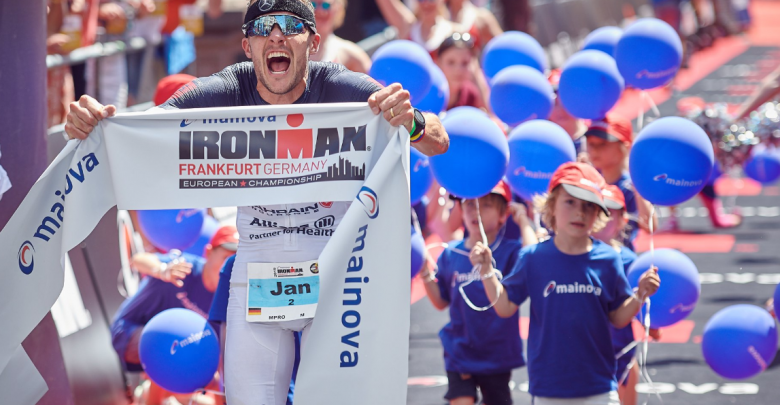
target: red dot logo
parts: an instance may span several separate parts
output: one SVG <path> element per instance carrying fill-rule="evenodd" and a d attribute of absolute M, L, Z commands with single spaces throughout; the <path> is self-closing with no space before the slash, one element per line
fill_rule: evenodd
<path fill-rule="evenodd" d="M 287 122 L 290 127 L 298 127 L 302 124 L 304 119 L 304 115 L 302 114 L 289 114 L 291 115 L 287 115 Z"/>

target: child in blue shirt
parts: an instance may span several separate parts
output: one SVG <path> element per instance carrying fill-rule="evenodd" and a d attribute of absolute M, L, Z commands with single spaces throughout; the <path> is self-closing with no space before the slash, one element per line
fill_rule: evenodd
<path fill-rule="evenodd" d="M 638 312 L 644 299 L 654 294 L 660 283 L 656 270 L 651 268 L 640 278 L 638 291 L 633 293 L 626 279 L 619 254 L 610 246 L 591 237 L 592 231 L 602 225 L 606 218 L 600 213 L 609 214 L 600 191 L 605 185 L 604 179 L 593 167 L 582 163 L 567 163 L 558 168 L 551 179 L 548 196 L 541 211 L 544 221 L 554 232 L 555 236 L 545 242 L 523 248 L 512 272 L 501 283 L 494 275 L 491 250 L 478 242 L 471 253 L 472 261 L 480 263 L 484 288 L 498 316 L 512 317 L 526 298 L 531 299 L 528 350 L 529 391 L 535 405 L 555 404 L 560 399 L 567 399 L 567 404 L 619 405 L 615 372 L 616 365 L 609 326 L 626 327 Z"/>
<path fill-rule="evenodd" d="M 451 243 L 438 258 L 436 274 L 425 267 L 420 274 L 431 302 L 438 310 L 450 307 L 450 321 L 440 332 L 449 384 L 445 399 L 449 400 L 451 405 L 472 405 L 476 402 L 478 385 L 484 398 L 484 403 L 489 405 L 512 404 L 509 385 L 512 369 L 525 365 L 522 353 L 522 343 L 519 332 L 518 314 L 505 318 L 498 317 L 493 310 L 476 273 L 472 272 L 474 265 L 469 258 L 469 252 L 481 238 L 476 199 L 458 201 L 462 209 L 463 221 L 469 235 L 466 239 Z M 493 268 L 506 275 L 517 261 L 521 242 L 503 237 L 504 228 L 510 213 L 511 192 L 506 183 L 500 182 L 489 194 L 479 199 L 479 211 L 488 243 L 493 251 Z M 529 237 L 535 237 L 524 210 L 513 204 L 513 218 L 524 231 L 525 241 Z"/>

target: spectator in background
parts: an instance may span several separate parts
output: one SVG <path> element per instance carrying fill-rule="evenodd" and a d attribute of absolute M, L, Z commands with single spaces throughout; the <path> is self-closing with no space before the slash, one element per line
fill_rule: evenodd
<path fill-rule="evenodd" d="M 166 20 L 161 30 L 162 34 L 165 35 L 170 36 L 173 32 L 180 24 L 180 16 L 179 11 L 182 5 L 194 4 L 197 0 L 166 0 L 167 5 L 165 11 Z"/>
<path fill-rule="evenodd" d="M 461 25 L 473 38 L 476 48 L 480 49 L 494 37 L 500 35 L 503 31 L 495 16 L 489 10 L 475 6 L 470 0 L 447 0 L 447 5 L 453 21 Z"/>
<path fill-rule="evenodd" d="M 163 21 L 161 17 L 154 14 L 157 9 L 154 0 L 129 0 L 129 3 L 135 11 L 135 17 L 128 32 L 128 38 L 138 37 L 142 38 L 149 44 L 159 43 L 161 39 L 160 29 L 162 25 Z M 126 55 L 128 83 L 128 98 L 127 105 L 133 105 L 138 103 L 140 98 L 140 91 L 146 58 L 152 58 L 154 52 L 152 47 L 148 47 L 144 49 L 135 51 L 129 51 Z"/>
<path fill-rule="evenodd" d="M 117 54 L 105 56 L 91 61 L 95 66 L 95 70 L 88 68 L 88 76 L 93 75 L 97 88 L 97 99 L 105 104 L 112 104 L 122 109 L 127 106 L 128 85 L 127 78 L 127 64 L 124 53 Z M 132 9 L 127 3 L 117 0 L 101 1 L 98 12 L 98 23 L 104 27 L 105 34 L 100 40 L 107 41 L 127 40 L 127 30 L 132 13 Z"/>
<path fill-rule="evenodd" d="M 47 70 L 47 128 L 63 123 L 68 112 L 68 104 L 74 100 L 73 83 L 69 66 L 65 65 L 51 68 Z M 71 36 L 62 32 L 64 18 L 67 13 L 67 3 L 62 0 L 49 0 L 47 16 L 47 33 L 46 50 L 47 54 L 68 54 L 71 49 L 67 46 L 72 40 Z"/>
<path fill-rule="evenodd" d="M 178 90 L 187 84 L 196 79 L 196 77 L 186 74 L 181 74 L 181 73 L 164 77 L 158 83 L 156 91 L 154 95 L 153 101 L 156 106 L 162 104 L 175 94 L 177 90 Z"/>
<path fill-rule="evenodd" d="M 376 0 L 378 6 L 387 23 L 397 29 L 399 38 L 408 39 L 423 46 L 431 55 L 435 59 L 437 55 L 437 51 L 441 44 L 445 40 L 455 32 L 465 32 L 463 27 L 450 21 L 449 13 L 443 0 L 420 0 L 414 13 L 400 0 Z"/>
<path fill-rule="evenodd" d="M 514 30 L 528 33 L 533 35 L 531 24 L 532 17 L 531 14 L 531 8 L 528 0 L 500 0 L 503 17 L 503 26 L 505 30 Z"/>
<path fill-rule="evenodd" d="M 483 109 L 487 108 L 487 85 L 475 54 L 475 47 L 474 38 L 468 33 L 454 33 L 444 40 L 438 49 L 436 62 L 443 72 L 449 84 L 450 96 L 447 105 L 447 109 L 462 106 L 470 106 Z"/>
<path fill-rule="evenodd" d="M 142 281 L 136 294 L 126 300 L 120 307 L 111 326 L 112 341 L 124 370 L 131 372 L 139 372 L 143 370 L 140 363 L 139 344 L 144 325 L 160 312 L 173 308 L 185 308 L 195 311 L 206 318 L 219 280 L 219 272 L 228 257 L 236 253 L 238 245 L 238 233 L 234 226 L 226 226 L 217 230 L 204 252 L 205 258 L 184 253 L 180 259 L 171 254 L 140 253 L 132 257 L 132 266 L 140 273 L 149 276 Z M 147 405 L 156 405 L 171 394 L 152 383 L 148 394 Z"/>
<path fill-rule="evenodd" d="M 369 71 L 371 64 L 371 58 L 358 46 L 352 42 L 341 38 L 334 34 L 335 30 L 342 26 L 346 12 L 347 0 L 312 0 L 315 10 L 315 15 L 318 32 L 321 36 L 320 48 L 317 53 L 311 55 L 311 60 L 338 63 L 344 65 L 351 71 L 365 73 Z"/>

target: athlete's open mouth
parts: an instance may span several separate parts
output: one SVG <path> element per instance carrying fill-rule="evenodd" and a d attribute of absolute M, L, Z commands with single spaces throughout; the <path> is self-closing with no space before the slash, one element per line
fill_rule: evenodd
<path fill-rule="evenodd" d="M 289 68 L 291 59 L 289 55 L 285 52 L 278 51 L 274 51 L 269 53 L 266 58 L 267 66 L 269 71 L 273 74 L 282 74 L 286 73 Z"/>

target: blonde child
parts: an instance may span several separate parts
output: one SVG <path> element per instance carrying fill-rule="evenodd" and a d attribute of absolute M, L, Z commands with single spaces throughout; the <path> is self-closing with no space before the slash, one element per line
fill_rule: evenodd
<path fill-rule="evenodd" d="M 656 269 L 650 269 L 641 276 L 637 291 L 633 292 L 627 282 L 620 257 L 613 247 L 591 237 L 593 230 L 601 226 L 609 213 L 601 193 L 605 181 L 593 167 L 582 163 L 566 163 L 557 169 L 551 179 L 548 196 L 541 211 L 544 221 L 554 232 L 555 236 L 549 240 L 522 249 L 517 263 L 509 275 L 501 283 L 494 275 L 491 249 L 478 242 L 471 252 L 471 262 L 480 263 L 484 289 L 498 316 L 512 317 L 527 298 L 531 299 L 528 350 L 529 391 L 534 405 L 564 404 L 619 405 L 615 372 L 616 365 L 609 326 L 626 327 L 638 312 L 644 299 L 654 294 L 660 283 Z"/>

